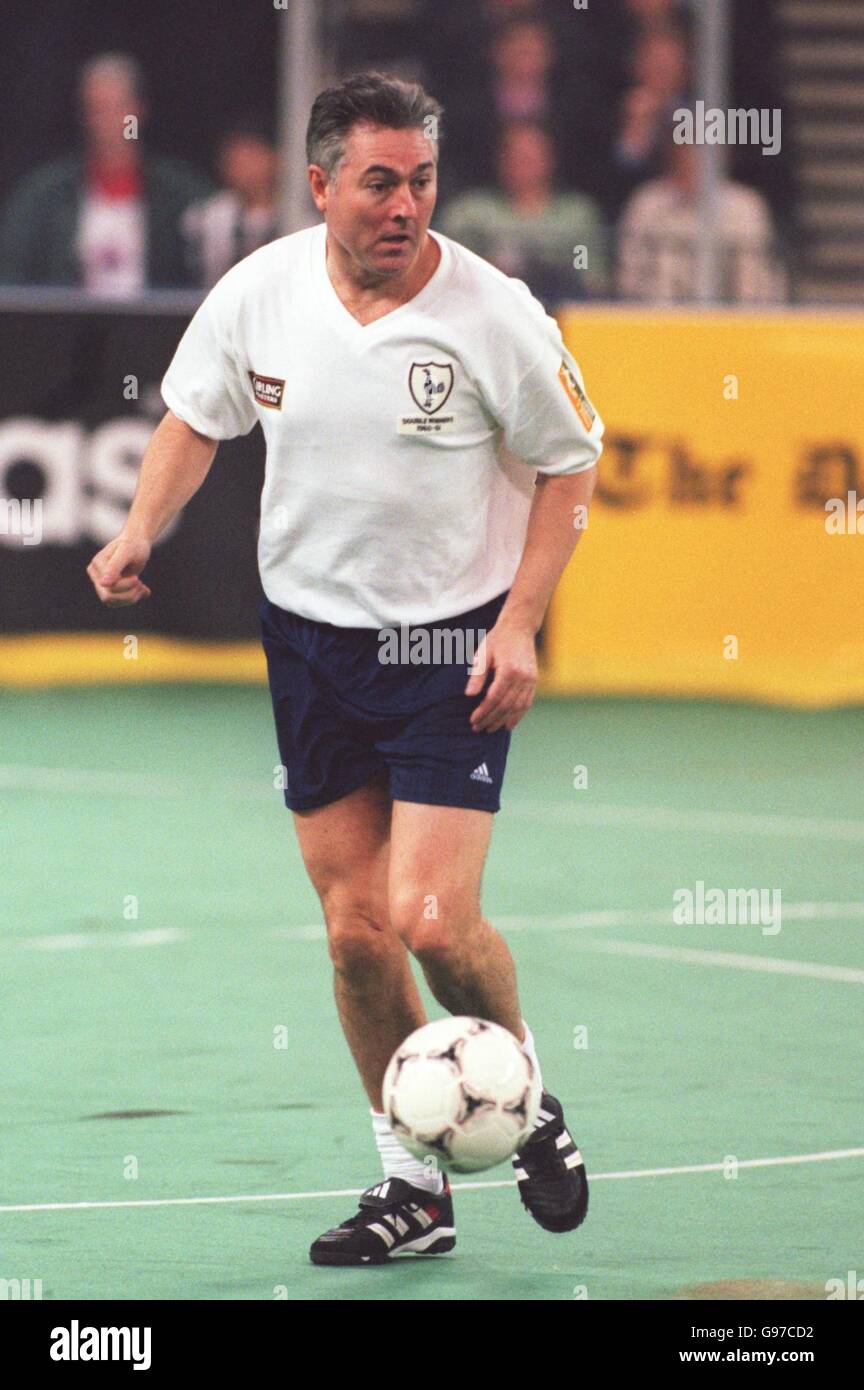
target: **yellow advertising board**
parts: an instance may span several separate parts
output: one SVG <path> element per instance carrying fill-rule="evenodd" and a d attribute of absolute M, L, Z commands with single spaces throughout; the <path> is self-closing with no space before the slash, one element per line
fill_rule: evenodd
<path fill-rule="evenodd" d="M 864 700 L 864 319 L 792 313 L 769 316 L 732 310 L 709 315 L 605 309 L 571 311 L 560 320 L 565 340 L 584 373 L 587 391 L 606 423 L 605 447 L 587 528 L 553 602 L 546 626 L 546 690 L 562 693 L 605 693 L 724 697 L 816 707 Z"/>
<path fill-rule="evenodd" d="M 631 310 L 606 306 L 574 310 L 561 317 L 563 335 L 585 375 L 587 391 L 606 423 L 605 447 L 587 529 L 556 592 L 545 627 L 542 691 L 549 693 L 718 697 L 816 707 L 864 701 L 864 318 L 834 314 Z M 4 684 L 30 685 L 93 681 L 264 680 L 264 657 L 258 642 L 209 644 L 150 637 L 139 661 L 118 661 L 116 634 L 35 634 L 0 638 L 0 678 Z"/>

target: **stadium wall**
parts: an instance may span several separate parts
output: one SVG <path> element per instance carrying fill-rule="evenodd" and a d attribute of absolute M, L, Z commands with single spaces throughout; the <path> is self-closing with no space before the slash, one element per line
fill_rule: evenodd
<path fill-rule="evenodd" d="M 667 312 L 582 307 L 561 317 L 563 331 L 608 429 L 588 529 L 555 597 L 543 635 L 545 693 L 715 697 L 816 707 L 864 700 L 864 320 L 839 315 Z M 158 383 L 194 304 L 155 297 L 134 308 L 87 303 L 63 295 L 0 307 L 0 685 L 171 680 L 263 681 L 264 664 L 257 638 L 258 582 L 255 549 L 264 450 L 260 432 L 220 447 L 217 463 L 195 500 L 160 539 L 147 569 L 153 597 L 133 609 L 105 610 L 96 602 L 84 567 L 123 524 L 142 451 L 163 410 Z M 44 533 L 37 544 L 15 532 L 14 500 L 30 498 L 44 503 Z"/>
<path fill-rule="evenodd" d="M 564 335 L 608 429 L 588 528 L 556 594 L 547 626 L 547 686 L 559 693 L 718 697 L 816 707 L 864 700 L 864 320 L 793 311 L 767 315 L 738 311 L 661 313 L 582 308 L 561 318 Z"/>

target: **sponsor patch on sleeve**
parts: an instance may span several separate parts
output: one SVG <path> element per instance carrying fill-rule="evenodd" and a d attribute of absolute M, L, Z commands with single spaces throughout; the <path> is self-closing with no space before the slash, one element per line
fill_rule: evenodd
<path fill-rule="evenodd" d="M 586 431 L 590 431 L 596 417 L 596 413 L 575 376 L 564 360 L 557 375 Z"/>
<path fill-rule="evenodd" d="M 281 410 L 285 381 L 265 376 L 249 371 L 249 375 L 256 401 L 263 406 L 273 409 Z"/>

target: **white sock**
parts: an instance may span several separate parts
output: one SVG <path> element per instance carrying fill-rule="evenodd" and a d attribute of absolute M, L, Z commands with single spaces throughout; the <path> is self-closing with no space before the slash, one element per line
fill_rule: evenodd
<path fill-rule="evenodd" d="M 385 1114 L 370 1108 L 375 1139 L 381 1159 L 385 1177 L 398 1177 L 417 1187 L 422 1188 L 434 1194 L 440 1194 L 443 1190 L 443 1177 L 441 1173 L 410 1154 L 397 1140 Z"/>
<path fill-rule="evenodd" d="M 542 1075 L 539 1062 L 536 1051 L 533 1034 L 526 1021 L 522 1019 L 522 1023 L 525 1030 L 525 1037 L 521 1044 L 534 1065 L 540 1079 L 541 1089 L 543 1085 L 542 1080 Z"/>

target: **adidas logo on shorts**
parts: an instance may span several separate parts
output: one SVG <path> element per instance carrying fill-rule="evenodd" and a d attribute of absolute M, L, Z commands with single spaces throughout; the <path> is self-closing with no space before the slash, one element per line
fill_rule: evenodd
<path fill-rule="evenodd" d="M 470 775 L 470 779 L 481 782 L 486 783 L 491 785 L 493 779 L 490 777 L 488 768 L 484 761 Z"/>

